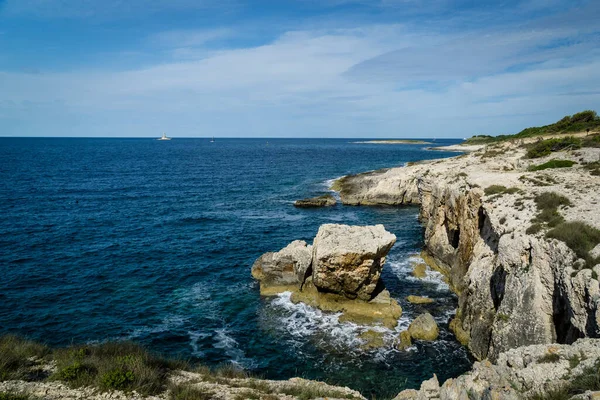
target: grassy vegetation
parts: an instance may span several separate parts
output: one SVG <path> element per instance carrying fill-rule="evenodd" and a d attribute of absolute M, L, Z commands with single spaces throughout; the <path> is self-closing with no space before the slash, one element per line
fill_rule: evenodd
<path fill-rule="evenodd" d="M 546 235 L 545 237 L 557 239 L 564 242 L 569 248 L 575 252 L 578 257 L 584 259 L 588 268 L 590 268 L 600 261 L 598 258 L 595 259 L 591 257 L 589 253 L 600 241 L 600 230 L 590 226 L 583 222 L 576 221 L 574 222 L 565 222 L 560 224 L 551 230 Z"/>
<path fill-rule="evenodd" d="M 585 166 L 584 164 L 584 169 L 590 171 L 590 174 L 596 176 L 600 176 L 600 161 L 596 161 L 596 162 L 586 164 Z"/>
<path fill-rule="evenodd" d="M 573 161 L 569 160 L 562 160 L 554 159 L 556 160 L 551 160 L 545 163 L 537 165 L 531 165 L 528 169 L 528 171 L 537 171 L 549 169 L 560 168 L 566 168 L 571 167 L 577 163 Z"/>
<path fill-rule="evenodd" d="M 558 354 L 554 353 L 546 353 L 546 354 L 538 359 L 538 363 L 555 363 L 559 361 L 560 360 L 560 356 Z"/>
<path fill-rule="evenodd" d="M 103 390 L 113 390 L 134 391 L 146 395 L 158 394 L 165 390 L 167 382 L 167 375 L 170 370 L 187 367 L 185 363 L 166 360 L 153 355 L 141 347 L 131 342 L 116 342 L 96 345 L 73 346 L 69 348 L 55 350 L 52 355 L 57 365 L 57 372 L 49 378 L 63 381 L 74 387 L 91 386 L 98 387 Z"/>
<path fill-rule="evenodd" d="M 6 392 L 0 392 L 0 400 L 33 400 L 33 398 L 27 395 L 23 394 Z"/>
<path fill-rule="evenodd" d="M 533 224 L 529 226 L 526 230 L 526 234 L 534 235 L 538 233 L 543 230 L 543 225 L 540 223 L 533 223 Z"/>
<path fill-rule="evenodd" d="M 11 335 L 7 335 L 0 337 L 0 381 L 11 380 L 37 380 L 41 379 L 40 372 L 35 372 L 30 368 L 35 364 L 35 360 L 45 358 L 51 351 L 45 346 L 38 343 Z"/>
<path fill-rule="evenodd" d="M 522 192 L 521 191 L 521 189 L 513 187 L 508 188 L 504 186 L 500 185 L 492 185 L 484 189 L 484 193 L 489 196 L 494 195 L 513 194 Z"/>
<path fill-rule="evenodd" d="M 516 134 L 510 135 L 488 136 L 490 135 L 477 135 L 465 141 L 465 144 L 482 144 L 498 142 L 509 140 L 521 139 L 551 134 L 565 134 L 577 132 L 584 132 L 588 130 L 592 131 L 600 129 L 600 119 L 595 111 L 587 110 L 570 116 L 566 116 L 555 123 L 539 127 L 535 127 L 527 128 Z"/>
<path fill-rule="evenodd" d="M 556 138 L 544 140 L 539 140 L 536 142 L 527 146 L 528 150 L 527 149 L 526 157 L 531 159 L 543 157 L 557 151 L 578 149 L 582 147 L 582 143 L 581 139 L 571 136 L 563 138 Z"/>
<path fill-rule="evenodd" d="M 600 390 L 600 364 L 596 363 L 593 367 L 586 368 L 583 373 L 577 376 L 565 387 L 551 391 L 534 395 L 535 396 L 530 397 L 531 400 L 567 400 L 576 395 L 584 393 L 587 391 L 596 391 Z"/>
<path fill-rule="evenodd" d="M 545 224 L 549 227 L 554 227 L 564 222 L 563 216 L 558 212 L 558 208 L 562 206 L 570 206 L 571 202 L 565 197 L 553 192 L 545 192 L 536 196 L 534 200 L 539 211 L 535 218 L 531 220 L 535 224 Z M 531 227 L 527 229 L 533 229 Z"/>

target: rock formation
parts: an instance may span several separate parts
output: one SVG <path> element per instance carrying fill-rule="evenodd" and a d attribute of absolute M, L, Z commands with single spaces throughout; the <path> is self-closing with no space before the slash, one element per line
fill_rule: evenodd
<path fill-rule="evenodd" d="M 488 361 L 476 362 L 471 371 L 454 379 L 448 379 L 441 387 L 436 376 L 422 383 L 420 390 L 404 390 L 393 400 L 417 400 L 428 399 L 451 400 L 468 399 L 511 400 L 536 398 L 595 399 L 600 397 L 598 371 L 600 364 L 600 339 L 580 339 L 572 345 L 533 345 L 510 350 L 499 355 L 494 365 Z M 554 393 L 560 393 L 562 397 L 550 397 Z"/>
<path fill-rule="evenodd" d="M 543 233 L 532 233 L 527 231 L 539 211 L 533 198 L 540 193 L 554 191 L 570 199 L 572 206 L 559 211 L 567 221 L 583 221 L 596 228 L 600 228 L 600 215 L 595 204 L 600 204 L 600 177 L 591 175 L 582 167 L 565 168 L 553 171 L 552 176 L 526 170 L 531 164 L 544 162 L 551 158 L 570 159 L 581 164 L 600 159 L 600 148 L 587 148 L 572 152 L 555 153 L 545 158 L 530 160 L 523 159 L 524 150 L 507 143 L 492 151 L 483 150 L 453 158 L 424 162 L 407 167 L 390 169 L 345 177 L 334 184 L 344 204 L 358 205 L 367 204 L 420 204 L 420 219 L 425 227 L 425 249 L 423 257 L 431 267 L 445 274 L 451 287 L 459 295 L 459 308 L 450 325 L 459 340 L 467 345 L 476 358 L 493 360 L 508 349 L 534 344 L 571 343 L 581 337 L 600 337 L 600 265 L 581 268 L 585 263 L 564 242 L 545 238 Z M 484 190 L 493 185 L 503 185 L 506 192 L 486 195 Z"/>
<path fill-rule="evenodd" d="M 261 295 L 272 295 L 286 291 L 293 292 L 291 300 L 295 302 L 303 302 L 327 311 L 344 313 L 340 320 L 346 319 L 362 323 L 380 324 L 394 328 L 402 311 L 396 300 L 392 299 L 380 280 L 381 273 L 387 254 L 395 242 L 396 237 L 384 229 L 383 225 L 369 226 L 353 226 L 330 224 L 324 224 L 319 229 L 312 246 L 302 241 L 295 241 L 277 253 L 266 253 L 255 262 L 252 268 L 252 275 L 260 281 Z"/>
<path fill-rule="evenodd" d="M 298 240 L 291 243 L 283 249 L 278 252 L 270 252 L 264 254 L 256 260 L 252 268 L 252 274 L 254 278 L 260 280 L 261 284 L 261 294 L 276 293 L 292 288 L 300 287 L 304 281 L 311 265 L 312 261 L 312 246 L 303 241 Z"/>
<path fill-rule="evenodd" d="M 325 224 L 320 227 L 313 243 L 313 283 L 320 291 L 341 294 L 351 299 L 358 298 L 366 301 L 371 300 L 378 284 L 385 257 L 397 239 L 393 234 L 386 231 L 383 225 L 369 226 L 364 227 L 330 224 Z"/>
<path fill-rule="evenodd" d="M 336 205 L 336 201 L 335 197 L 330 194 L 326 194 L 326 195 L 310 198 L 295 201 L 294 204 L 295 207 L 304 208 L 308 208 L 327 207 Z"/>
<path fill-rule="evenodd" d="M 438 338 L 439 333 L 439 329 L 432 315 L 428 313 L 426 313 L 418 316 L 410 325 L 408 329 L 408 332 L 412 339 L 419 340 L 433 341 Z"/>

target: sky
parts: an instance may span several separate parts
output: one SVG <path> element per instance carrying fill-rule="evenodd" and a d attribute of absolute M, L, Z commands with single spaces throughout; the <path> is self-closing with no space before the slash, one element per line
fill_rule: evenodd
<path fill-rule="evenodd" d="M 172 137 L 203 137 L 462 138 L 474 135 L 515 133 L 526 127 L 549 124 L 567 115 L 590 108 L 600 112 L 600 0 L 218 0 L 0 0 L 0 136 L 156 137 L 165 132 Z"/>

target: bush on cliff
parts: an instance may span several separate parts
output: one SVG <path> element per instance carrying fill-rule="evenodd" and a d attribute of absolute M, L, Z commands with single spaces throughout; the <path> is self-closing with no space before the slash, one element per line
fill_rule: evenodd
<path fill-rule="evenodd" d="M 528 146 L 528 149 L 526 154 L 526 158 L 538 158 L 546 156 L 557 151 L 578 149 L 582 147 L 582 143 L 581 139 L 571 136 L 563 138 L 557 138 L 544 140 L 540 140 Z"/>
<path fill-rule="evenodd" d="M 566 168 L 571 167 L 576 164 L 576 162 L 569 160 L 562 160 L 554 159 L 542 164 L 536 165 L 531 165 L 528 169 L 528 171 L 538 171 L 547 169 L 562 168 Z"/>
<path fill-rule="evenodd" d="M 35 359 L 41 359 L 48 355 L 50 351 L 47 347 L 41 344 L 11 335 L 8 335 L 0 337 L 0 381 L 11 380 L 36 380 L 41 379 L 40 372 L 32 371 L 31 367 L 35 364 Z"/>
<path fill-rule="evenodd" d="M 545 237 L 557 239 L 564 242 L 569 248 L 575 252 L 578 257 L 586 260 L 587 266 L 591 268 L 598 262 L 600 262 L 598 259 L 593 259 L 589 253 L 600 241 L 600 230 L 597 229 L 583 222 L 576 221 L 574 222 L 565 222 L 560 224 L 551 230 L 546 235 Z"/>
<path fill-rule="evenodd" d="M 137 345 L 129 342 L 116 342 L 97 345 L 77 346 L 54 351 L 53 356 L 57 365 L 57 372 L 50 378 L 67 382 L 71 387 L 94 386 L 106 390 L 115 390 L 134 391 L 146 395 L 160 394 L 166 387 L 168 370 L 184 366 L 183 364 L 158 358 Z"/>

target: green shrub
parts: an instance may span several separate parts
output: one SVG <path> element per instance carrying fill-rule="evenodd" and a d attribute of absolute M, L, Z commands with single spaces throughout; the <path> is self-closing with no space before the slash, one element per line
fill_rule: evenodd
<path fill-rule="evenodd" d="M 539 223 L 533 223 L 531 226 L 526 229 L 526 233 L 532 235 L 539 233 L 543 228 L 543 225 Z"/>
<path fill-rule="evenodd" d="M 558 354 L 554 353 L 546 353 L 545 355 L 538 359 L 538 363 L 555 363 L 559 361 L 560 360 L 560 356 Z"/>
<path fill-rule="evenodd" d="M 0 392 L 0 400 L 31 400 L 33 399 L 29 396 L 25 394 L 21 394 L 9 392 Z"/>
<path fill-rule="evenodd" d="M 501 185 L 492 185 L 484 189 L 484 193 L 489 196 L 491 195 L 504 194 L 511 194 L 520 193 L 521 189 L 513 187 L 509 188 L 506 187 Z"/>
<path fill-rule="evenodd" d="M 100 376 L 100 387 L 107 390 L 124 390 L 128 389 L 132 386 L 135 381 L 135 376 L 132 371 L 121 368 L 116 368 L 112 370 L 107 372 L 106 372 Z"/>
<path fill-rule="evenodd" d="M 572 205 L 568 198 L 554 192 L 545 192 L 536 196 L 534 200 L 538 209 L 543 210 L 551 210 L 556 209 L 560 206 L 570 206 Z"/>
<path fill-rule="evenodd" d="M 545 237 L 557 239 L 564 242 L 569 248 L 575 252 L 578 257 L 586 260 L 587 266 L 590 267 L 594 266 L 598 260 L 592 258 L 589 253 L 600 241 L 600 230 L 590 226 L 583 222 L 576 221 L 574 222 L 565 222 L 560 224 L 551 230 L 546 235 Z"/>
<path fill-rule="evenodd" d="M 123 390 L 134 390 L 144 395 L 151 395 L 161 393 L 166 386 L 168 370 L 179 368 L 186 366 L 181 363 L 161 359 L 151 354 L 139 346 L 129 342 L 116 342 L 96 345 L 78 346 L 54 351 L 53 356 L 56 362 L 58 371 L 50 378 L 63 381 L 73 387 L 90 386 L 98 387 L 104 390 L 118 389 Z"/>
<path fill-rule="evenodd" d="M 538 171 L 547 169 L 572 167 L 576 162 L 568 160 L 551 160 L 547 162 L 539 165 L 531 165 L 528 169 L 528 171 Z"/>
<path fill-rule="evenodd" d="M 585 169 L 590 171 L 590 174 L 596 176 L 600 176 L 600 161 L 596 161 L 596 162 L 586 164 L 584 167 Z"/>
<path fill-rule="evenodd" d="M 554 152 L 563 150 L 568 149 L 576 149 L 581 148 L 582 144 L 581 139 L 571 136 L 563 138 L 557 138 L 542 140 L 528 146 L 529 147 L 526 154 L 526 158 L 537 158 L 546 156 Z"/>
<path fill-rule="evenodd" d="M 0 337 L 0 381 L 9 380 L 35 380 L 43 378 L 38 371 L 32 370 L 31 367 L 35 365 L 35 360 L 45 358 L 49 353 L 49 349 L 45 346 L 38 343 L 11 335 L 8 335 Z"/>

